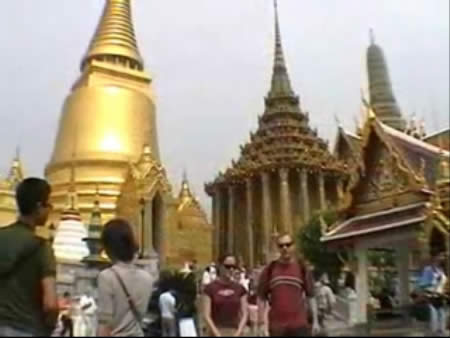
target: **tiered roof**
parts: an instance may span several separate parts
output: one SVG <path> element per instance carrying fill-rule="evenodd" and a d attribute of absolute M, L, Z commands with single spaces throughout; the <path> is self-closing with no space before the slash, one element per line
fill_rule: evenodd
<path fill-rule="evenodd" d="M 299 98 L 292 89 L 283 52 L 276 0 L 275 3 L 275 44 L 274 63 L 270 90 L 265 98 L 265 111 L 258 119 L 258 128 L 256 132 L 250 134 L 250 140 L 240 147 L 241 152 L 237 161 L 232 161 L 231 166 L 219 174 L 213 182 L 206 185 L 206 191 L 210 190 L 214 184 L 218 184 L 244 180 L 245 178 L 263 170 L 281 167 L 304 167 L 314 170 L 321 168 L 331 173 L 341 174 L 345 171 L 344 164 L 336 159 L 328 150 L 328 143 L 318 136 L 317 130 L 312 130 L 309 125 L 309 114 L 301 109 Z"/>

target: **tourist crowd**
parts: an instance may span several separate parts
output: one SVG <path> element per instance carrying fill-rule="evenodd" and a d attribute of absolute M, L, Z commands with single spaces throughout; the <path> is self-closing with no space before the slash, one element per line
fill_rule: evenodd
<path fill-rule="evenodd" d="M 51 189 L 46 181 L 30 177 L 19 184 L 16 195 L 20 216 L 16 223 L 0 230 L 0 337 L 9 336 L 138 336 L 153 335 L 149 329 L 157 320 L 160 334 L 165 337 L 206 335 L 213 336 L 299 336 L 326 335 L 327 320 L 333 313 L 336 299 L 327 274 L 314 274 L 306 261 L 297 258 L 294 240 L 290 234 L 282 234 L 277 238 L 278 258 L 266 265 L 250 271 L 240 265 L 236 256 L 232 254 L 224 254 L 217 263 L 212 263 L 199 272 L 196 262 L 187 262 L 180 272 L 185 276 L 195 276 L 199 274 L 195 293 L 201 301 L 195 304 L 199 315 L 194 311 L 183 311 L 184 300 L 175 284 L 165 286 L 157 296 L 157 317 L 148 318 L 149 303 L 154 291 L 155 282 L 148 272 L 136 266 L 134 262 L 138 249 L 133 231 L 129 223 L 122 219 L 113 219 L 104 225 L 101 235 L 101 243 L 113 265 L 99 272 L 95 298 L 93 293 L 74 298 L 67 292 L 58 300 L 56 289 L 56 263 L 51 246 L 34 234 L 34 227 L 45 224 L 52 206 L 49 202 Z M 425 267 L 419 282 L 422 293 L 427 295 L 433 333 L 444 334 L 447 317 L 445 303 L 441 296 L 448 281 L 441 267 L 442 255 L 435 254 L 430 264 Z M 347 278 L 342 283 L 349 298 L 355 296 L 354 280 Z"/>

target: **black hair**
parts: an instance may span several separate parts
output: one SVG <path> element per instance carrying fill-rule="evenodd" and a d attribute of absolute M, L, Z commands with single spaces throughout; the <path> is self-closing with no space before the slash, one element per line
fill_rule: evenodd
<path fill-rule="evenodd" d="M 105 250 L 112 260 L 118 260 L 124 262 L 129 262 L 133 260 L 134 256 L 138 250 L 133 231 L 129 223 L 123 219 L 118 218 L 111 220 L 104 225 L 101 236 L 101 240 Z"/>
<path fill-rule="evenodd" d="M 228 253 L 226 253 L 219 257 L 219 265 L 222 265 L 228 257 L 233 257 L 235 260 L 237 264 L 238 262 L 237 263 L 237 258 L 234 254 Z"/>
<path fill-rule="evenodd" d="M 40 204 L 47 203 L 51 193 L 51 188 L 49 184 L 45 179 L 33 178 L 27 178 L 20 182 L 16 189 L 16 200 L 17 204 L 20 214 L 24 216 L 28 216 L 32 214 L 36 211 Z"/>

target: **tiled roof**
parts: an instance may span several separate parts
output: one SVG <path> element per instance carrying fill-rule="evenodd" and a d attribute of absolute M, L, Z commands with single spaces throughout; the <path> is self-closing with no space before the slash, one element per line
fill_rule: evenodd
<path fill-rule="evenodd" d="M 425 203 L 418 203 L 392 209 L 385 211 L 354 217 L 337 226 L 322 237 L 322 241 L 325 242 L 347 239 L 351 237 L 362 236 L 395 229 L 424 221 L 426 218 L 426 208 Z"/>
<path fill-rule="evenodd" d="M 425 163 L 425 178 L 428 184 L 433 185 L 437 178 L 440 156 L 450 156 L 449 152 L 433 145 L 429 144 L 381 123 L 380 124 L 389 138 L 402 153 L 409 164 L 416 174 L 420 174 L 422 163 L 422 159 Z"/>

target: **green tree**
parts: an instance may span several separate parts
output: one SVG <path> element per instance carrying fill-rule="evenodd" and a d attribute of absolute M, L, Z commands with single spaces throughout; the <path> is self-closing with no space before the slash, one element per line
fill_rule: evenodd
<path fill-rule="evenodd" d="M 329 248 L 320 240 L 322 233 L 321 229 L 324 221 L 329 226 L 337 221 L 337 215 L 335 211 L 326 211 L 321 213 L 315 214 L 305 226 L 301 227 L 297 237 L 298 241 L 298 247 L 301 255 L 307 259 L 314 267 L 315 271 L 319 273 L 327 273 L 333 286 L 336 285 L 343 263 L 342 256 L 345 254 Z"/>

